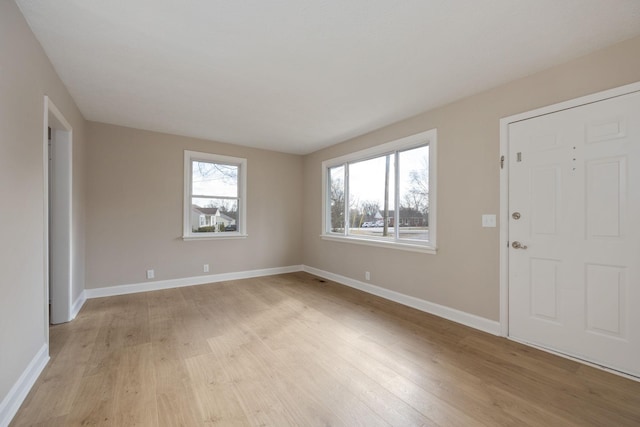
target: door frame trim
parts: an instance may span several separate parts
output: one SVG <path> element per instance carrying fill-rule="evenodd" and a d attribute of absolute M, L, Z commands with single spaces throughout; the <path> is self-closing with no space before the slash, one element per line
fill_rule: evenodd
<path fill-rule="evenodd" d="M 73 173 L 73 128 L 49 97 L 45 94 L 44 99 L 43 138 L 43 178 L 44 210 L 43 260 L 44 266 L 44 324 L 46 342 L 49 343 L 49 327 L 50 323 L 49 314 L 49 276 L 51 268 L 49 261 L 50 246 L 49 231 L 49 217 L 51 213 L 49 209 L 49 177 L 48 128 L 66 132 L 66 137 L 68 168 L 63 185 L 68 199 L 64 211 L 68 216 L 64 222 L 65 227 L 64 234 L 65 243 L 64 247 L 65 253 L 64 268 L 68 281 L 61 294 L 56 296 L 62 308 L 63 314 L 62 323 L 72 320 L 73 301 L 72 303 L 74 265 L 73 260 Z"/>
<path fill-rule="evenodd" d="M 500 172 L 500 200 L 499 221 L 500 225 L 499 236 L 500 247 L 499 252 L 500 312 L 500 335 L 509 338 L 509 272 L 508 268 L 509 256 L 509 200 L 508 196 L 509 192 L 509 124 L 556 112 L 625 95 L 636 92 L 640 92 L 640 82 L 634 83 L 599 92 L 510 116 L 500 119 L 500 156 L 504 156 L 503 166 Z"/>

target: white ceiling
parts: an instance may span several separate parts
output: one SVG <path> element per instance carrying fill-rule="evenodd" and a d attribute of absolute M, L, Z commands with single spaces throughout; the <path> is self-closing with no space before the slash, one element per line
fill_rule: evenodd
<path fill-rule="evenodd" d="M 85 117 L 90 120 L 300 154 L 311 152 L 461 98 L 543 69 L 640 34 L 640 0 L 190 0 L 56 0 L 16 0 L 20 8 Z"/>

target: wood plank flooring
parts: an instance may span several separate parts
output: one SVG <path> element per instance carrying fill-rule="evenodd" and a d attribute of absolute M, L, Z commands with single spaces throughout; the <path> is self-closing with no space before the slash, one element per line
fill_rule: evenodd
<path fill-rule="evenodd" d="M 306 274 L 295 273 L 275 276 L 89 300 L 74 322 L 51 327 L 51 360 L 10 425 L 74 426 L 78 425 L 131 426 L 500 426 L 640 426 L 640 383 L 623 378 L 499 338 Z"/>

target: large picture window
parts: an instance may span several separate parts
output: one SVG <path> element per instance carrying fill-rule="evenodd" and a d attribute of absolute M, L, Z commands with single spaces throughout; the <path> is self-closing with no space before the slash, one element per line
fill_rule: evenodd
<path fill-rule="evenodd" d="M 183 235 L 185 239 L 200 238 L 240 237 L 246 235 L 245 213 L 246 209 L 246 159 L 189 151 L 185 151 L 185 175 L 184 226 Z"/>
<path fill-rule="evenodd" d="M 435 165 L 436 131 L 431 130 L 366 150 L 323 162 L 323 170 L 325 190 L 323 194 L 323 238 L 347 239 L 357 243 L 380 245 L 431 252 L 435 251 Z"/>

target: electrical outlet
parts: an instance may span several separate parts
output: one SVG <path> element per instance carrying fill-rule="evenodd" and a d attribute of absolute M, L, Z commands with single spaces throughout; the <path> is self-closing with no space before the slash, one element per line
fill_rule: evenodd
<path fill-rule="evenodd" d="M 204 272 L 207 273 L 209 272 L 209 264 L 204 264 L 203 269 Z"/>
<path fill-rule="evenodd" d="M 365 278 L 368 282 L 370 279 L 370 273 L 371 272 L 367 271 L 365 273 Z"/>
<path fill-rule="evenodd" d="M 155 277 L 154 270 L 152 269 L 148 270 L 147 271 L 147 279 L 153 279 Z"/>

